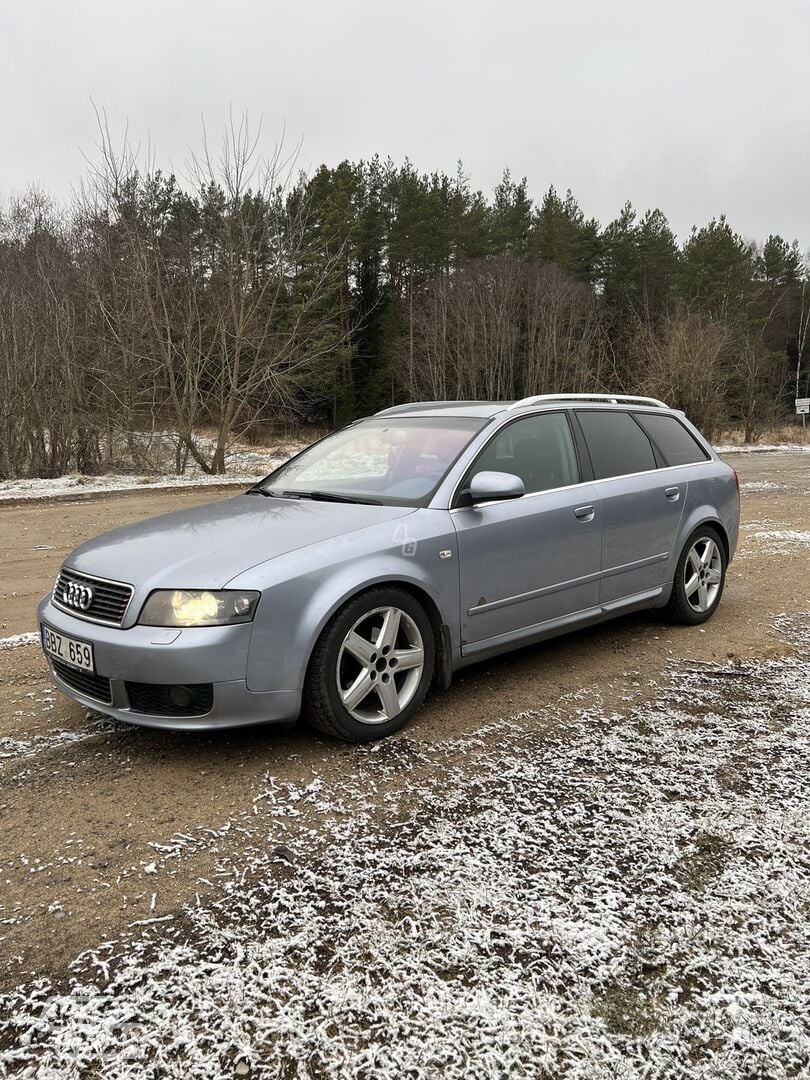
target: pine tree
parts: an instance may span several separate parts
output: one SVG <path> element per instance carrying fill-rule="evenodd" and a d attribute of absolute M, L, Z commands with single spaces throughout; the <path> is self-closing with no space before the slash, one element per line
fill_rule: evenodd
<path fill-rule="evenodd" d="M 564 200 L 559 197 L 554 187 L 550 187 L 535 218 L 530 250 L 534 257 L 543 261 L 554 262 L 577 280 L 590 283 L 596 280 L 601 251 L 601 241 L 598 224 L 595 219 L 586 219 L 569 189 Z"/>

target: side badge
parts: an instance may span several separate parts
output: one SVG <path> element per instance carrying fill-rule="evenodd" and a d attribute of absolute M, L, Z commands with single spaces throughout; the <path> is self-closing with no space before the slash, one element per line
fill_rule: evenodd
<path fill-rule="evenodd" d="M 449 549 L 444 549 L 439 551 L 439 559 L 448 559 L 452 557 L 452 551 Z"/>

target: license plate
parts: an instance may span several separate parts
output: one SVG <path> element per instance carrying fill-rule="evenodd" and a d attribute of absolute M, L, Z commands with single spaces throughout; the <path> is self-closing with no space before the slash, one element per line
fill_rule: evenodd
<path fill-rule="evenodd" d="M 41 635 L 43 648 L 46 653 L 73 667 L 94 673 L 94 666 L 93 645 L 72 638 L 57 632 L 41 623 Z"/>

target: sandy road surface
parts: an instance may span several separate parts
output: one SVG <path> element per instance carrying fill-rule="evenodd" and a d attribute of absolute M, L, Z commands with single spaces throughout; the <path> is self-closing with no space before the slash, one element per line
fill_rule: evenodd
<path fill-rule="evenodd" d="M 123 937 L 185 926 L 187 905 L 201 912 L 221 901 L 223 881 L 240 865 L 243 885 L 257 857 L 255 818 L 263 819 L 262 843 L 277 851 L 272 870 L 283 878 L 299 850 L 318 844 L 325 827 L 360 803 L 375 828 L 417 820 L 421 795 L 402 776 L 464 775 L 474 758 L 502 748 L 504 730 L 516 741 L 575 728 L 597 694 L 600 715 L 655 699 L 671 662 L 738 664 L 777 662 L 795 653 L 795 640 L 774 630 L 775 617 L 810 609 L 810 456 L 769 454 L 731 459 L 743 479 L 743 534 L 719 613 L 703 630 L 668 627 L 654 613 L 630 617 L 466 671 L 449 692 L 434 694 L 407 732 L 378 752 L 327 743 L 305 729 L 256 728 L 226 735 L 188 736 L 130 729 L 88 714 L 52 689 L 36 645 L 0 651 L 0 991 L 45 975 L 57 987 L 69 985 L 71 962 L 80 952 Z M 44 505 L 0 507 L 0 638 L 33 630 L 35 600 L 48 589 L 64 554 L 83 539 L 113 526 L 162 511 L 207 501 L 213 495 L 199 491 L 149 493 Z M 379 766 L 363 789 L 364 769 L 375 756 Z M 273 791 L 285 791 L 285 808 L 274 807 Z M 318 805 L 317 791 L 331 792 L 329 804 Z M 335 808 L 343 791 L 347 805 Z"/>

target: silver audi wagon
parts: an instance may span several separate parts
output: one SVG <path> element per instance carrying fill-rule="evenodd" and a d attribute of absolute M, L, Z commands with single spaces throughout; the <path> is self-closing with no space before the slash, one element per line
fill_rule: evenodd
<path fill-rule="evenodd" d="M 678 623 L 703 624 L 716 610 L 739 535 L 738 479 L 684 415 L 655 399 L 614 395 L 541 395 L 510 403 L 450 401 L 403 404 L 351 424 L 303 451 L 244 494 L 113 530 L 71 552 L 38 612 L 43 647 L 58 688 L 83 705 L 131 723 L 178 729 L 209 729 L 306 717 L 322 731 L 348 741 L 378 740 L 404 726 L 434 683 L 449 687 L 454 670 L 497 654 L 635 610 L 658 607 Z"/>

